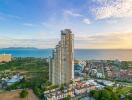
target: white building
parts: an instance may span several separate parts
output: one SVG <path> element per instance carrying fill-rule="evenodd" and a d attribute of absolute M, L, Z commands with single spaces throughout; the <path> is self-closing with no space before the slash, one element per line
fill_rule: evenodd
<path fill-rule="evenodd" d="M 23 79 L 23 76 L 17 75 L 15 75 L 10 78 L 6 77 L 8 78 L 3 78 L 1 79 L 7 83 L 7 86 L 9 86 L 15 83 L 21 81 L 19 80 Z"/>

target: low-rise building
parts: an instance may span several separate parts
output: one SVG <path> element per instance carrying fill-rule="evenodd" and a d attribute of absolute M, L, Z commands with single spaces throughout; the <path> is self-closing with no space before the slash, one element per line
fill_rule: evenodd
<path fill-rule="evenodd" d="M 12 78 L 6 81 L 7 82 L 7 86 L 9 86 L 21 80 L 22 78 L 23 80 L 23 76 L 15 75 L 11 77 Z"/>
<path fill-rule="evenodd" d="M 23 79 L 23 76 L 21 76 L 18 74 L 16 75 L 15 75 L 11 77 L 2 78 L 1 81 L 2 79 L 3 84 L 6 84 L 6 86 L 9 86 L 17 82 L 18 82 Z"/>
<path fill-rule="evenodd" d="M 91 91 L 91 90 L 95 90 L 96 88 L 96 86 L 94 85 L 85 85 L 87 84 L 84 85 L 79 87 L 78 85 L 75 89 L 75 95 L 77 95 L 87 93 Z"/>
<path fill-rule="evenodd" d="M 105 80 L 95 80 L 98 81 L 96 82 L 105 86 L 112 86 L 116 83 L 111 81 Z"/>
<path fill-rule="evenodd" d="M 66 89 L 62 91 L 61 90 L 57 90 L 53 89 L 54 90 L 46 91 L 44 93 L 44 97 L 48 100 L 62 100 L 64 98 L 68 96 L 74 97 L 74 90 L 72 89 Z"/>
<path fill-rule="evenodd" d="M 103 78 L 104 77 L 102 73 L 97 72 L 96 77 L 99 78 Z"/>
<path fill-rule="evenodd" d="M 11 61 L 12 55 L 10 54 L 0 54 L 0 63 L 3 62 L 7 62 Z"/>
<path fill-rule="evenodd" d="M 132 64 L 129 64 L 127 71 L 128 69 L 128 76 L 132 76 Z"/>

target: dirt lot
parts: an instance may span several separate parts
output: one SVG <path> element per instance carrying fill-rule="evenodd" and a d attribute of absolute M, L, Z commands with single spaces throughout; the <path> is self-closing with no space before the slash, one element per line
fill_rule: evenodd
<path fill-rule="evenodd" d="M 28 90 L 28 96 L 26 98 L 22 99 L 19 97 L 19 94 L 21 90 L 16 90 L 18 91 L 13 91 L 0 93 L 0 100 L 38 100 L 38 99 L 35 94 L 34 94 L 32 90 Z"/>

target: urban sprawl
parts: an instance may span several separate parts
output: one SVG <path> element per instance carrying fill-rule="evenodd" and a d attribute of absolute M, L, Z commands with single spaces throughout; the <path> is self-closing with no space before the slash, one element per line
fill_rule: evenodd
<path fill-rule="evenodd" d="M 74 36 L 71 30 L 69 29 L 65 29 L 61 31 L 61 39 L 56 46 L 52 53 L 52 56 L 46 59 L 48 63 L 49 67 L 48 73 L 50 86 L 47 86 L 45 90 L 43 92 L 43 99 L 41 100 L 71 100 L 71 99 L 76 100 L 128 100 L 132 100 L 132 89 L 132 61 L 109 60 L 77 60 L 74 56 Z M 11 75 L 10 77 L 3 77 L 1 74 L 0 89 L 5 88 L 22 80 L 25 76 L 20 73 L 16 73 L 18 74 Z M 7 62 L 11 62 L 11 54 L 1 54 L 0 57 L 0 63 L 3 64 Z M 112 91 L 110 96 L 114 95 L 115 94 L 111 94 L 114 93 L 118 94 L 118 98 L 114 99 L 111 98 L 113 97 L 107 97 L 103 99 L 102 98 L 98 98 L 104 93 L 106 95 L 104 91 Z M 127 96 L 130 99 L 126 99 Z M 96 95 L 97 93 L 99 96 Z M 114 91 L 119 91 L 117 92 Z"/>

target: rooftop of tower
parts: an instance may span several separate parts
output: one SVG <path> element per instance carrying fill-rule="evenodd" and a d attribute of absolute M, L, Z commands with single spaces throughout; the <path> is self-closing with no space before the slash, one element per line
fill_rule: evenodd
<path fill-rule="evenodd" d="M 69 29 L 63 29 L 65 30 L 61 30 L 61 35 L 65 35 L 73 32 Z"/>

